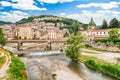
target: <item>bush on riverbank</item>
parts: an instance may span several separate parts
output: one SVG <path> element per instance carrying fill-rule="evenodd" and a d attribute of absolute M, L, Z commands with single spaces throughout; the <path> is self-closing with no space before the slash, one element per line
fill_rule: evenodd
<path fill-rule="evenodd" d="M 114 58 L 119 62 L 120 62 L 120 58 Z"/>
<path fill-rule="evenodd" d="M 15 57 L 12 52 L 9 52 L 12 58 L 12 63 L 10 65 L 10 69 L 8 71 L 9 75 L 9 79 L 7 80 L 27 80 L 27 77 L 25 65 L 24 66 L 23 62 L 21 62 L 19 58 Z"/>
<path fill-rule="evenodd" d="M 96 70 L 100 71 L 107 74 L 117 78 L 120 79 L 120 64 L 117 64 L 106 62 L 102 60 L 92 57 L 81 55 L 79 58 L 80 61 L 84 63 L 89 67 Z"/>
<path fill-rule="evenodd" d="M 3 57 L 0 57 L 0 69 L 6 61 L 5 56 L 1 56 Z"/>
<path fill-rule="evenodd" d="M 47 46 L 46 47 L 44 50 L 47 51 L 51 51 L 51 47 Z"/>

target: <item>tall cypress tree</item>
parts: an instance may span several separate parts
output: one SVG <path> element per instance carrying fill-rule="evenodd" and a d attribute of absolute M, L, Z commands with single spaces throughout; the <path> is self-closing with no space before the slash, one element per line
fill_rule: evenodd
<path fill-rule="evenodd" d="M 89 26 L 93 26 L 92 25 L 96 26 L 95 22 L 94 21 L 92 17 L 89 23 Z"/>
<path fill-rule="evenodd" d="M 119 28 L 119 21 L 115 18 L 113 18 L 110 22 L 109 28 Z"/>
<path fill-rule="evenodd" d="M 119 29 L 120 27 L 120 20 L 119 22 Z"/>
<path fill-rule="evenodd" d="M 102 29 L 107 29 L 108 28 L 108 24 L 106 20 L 104 18 L 102 25 Z"/>
<path fill-rule="evenodd" d="M 0 47 L 6 46 L 5 45 L 7 42 L 5 38 L 4 39 L 4 34 L 2 30 L 2 28 L 0 28 Z"/>

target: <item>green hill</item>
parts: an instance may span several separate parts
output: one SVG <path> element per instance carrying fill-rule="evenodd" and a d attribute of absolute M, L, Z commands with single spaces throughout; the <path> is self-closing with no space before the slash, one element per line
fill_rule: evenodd
<path fill-rule="evenodd" d="M 85 30 L 86 30 L 86 29 L 88 25 L 80 22 L 79 21 L 67 18 L 59 17 L 51 15 L 41 15 L 39 16 L 34 16 L 26 18 L 21 19 L 20 21 L 16 22 L 16 24 L 22 24 L 30 22 L 33 22 L 34 20 L 35 19 L 40 18 L 40 19 L 48 17 L 53 17 L 53 19 L 51 19 L 45 20 L 47 19 L 38 21 L 40 22 L 51 23 L 55 23 L 55 24 L 59 23 L 63 23 L 65 26 L 60 27 L 60 29 L 66 28 L 69 29 L 69 30 L 72 34 L 74 32 L 75 34 L 78 30 L 78 27 L 82 26 Z M 58 18 L 58 19 L 54 19 L 54 18 Z M 59 18 L 60 18 L 61 19 L 59 19 Z"/>
<path fill-rule="evenodd" d="M 0 21 L 0 25 L 9 24 L 11 24 L 11 22 Z"/>

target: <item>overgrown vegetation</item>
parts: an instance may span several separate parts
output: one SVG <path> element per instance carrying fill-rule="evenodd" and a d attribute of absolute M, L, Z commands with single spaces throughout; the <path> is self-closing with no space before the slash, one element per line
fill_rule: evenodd
<path fill-rule="evenodd" d="M 46 46 L 45 51 L 51 51 L 51 47 L 50 46 Z"/>
<path fill-rule="evenodd" d="M 80 48 L 85 46 L 84 45 L 83 43 L 82 43 L 84 39 L 84 37 L 80 34 L 76 34 L 78 35 L 71 35 L 69 39 L 68 39 L 66 43 L 67 45 L 67 47 L 65 51 L 67 56 L 73 60 L 71 61 L 78 62 L 78 60 L 80 53 Z"/>
<path fill-rule="evenodd" d="M 4 39 L 4 34 L 2 28 L 0 28 L 0 47 L 1 47 L 5 46 L 7 42 L 5 38 Z"/>
<path fill-rule="evenodd" d="M 8 71 L 9 75 L 9 79 L 7 80 L 27 80 L 27 77 L 25 65 L 24 66 L 23 62 L 20 61 L 19 58 L 15 57 L 12 52 L 7 51 L 10 53 L 10 54 L 12 58 L 12 63 L 10 65 L 10 69 Z"/>
<path fill-rule="evenodd" d="M 115 58 L 119 63 L 120 63 L 120 58 Z"/>
<path fill-rule="evenodd" d="M 6 57 L 5 56 L 1 56 L 3 57 L 0 57 L 0 69 L 6 61 Z"/>
<path fill-rule="evenodd" d="M 107 74 L 117 78 L 120 79 L 120 64 L 111 63 L 104 61 L 103 60 L 92 57 L 81 55 L 80 54 L 79 60 L 84 63 L 89 67 L 96 70 L 100 71 Z"/>
<path fill-rule="evenodd" d="M 18 23 L 17 21 L 16 24 L 23 24 L 28 22 L 32 22 L 35 17 L 27 17 L 29 18 L 25 18 L 21 19 Z"/>
<path fill-rule="evenodd" d="M 71 35 L 67 32 L 62 36 L 65 37 L 69 37 Z"/>
<path fill-rule="evenodd" d="M 110 30 L 109 33 L 109 38 L 107 39 L 97 39 L 93 40 L 97 43 L 100 42 L 101 43 L 105 43 L 108 47 L 109 45 L 116 46 L 120 47 L 120 39 L 117 37 L 119 37 L 118 33 L 118 29 L 116 28 L 114 28 Z"/>

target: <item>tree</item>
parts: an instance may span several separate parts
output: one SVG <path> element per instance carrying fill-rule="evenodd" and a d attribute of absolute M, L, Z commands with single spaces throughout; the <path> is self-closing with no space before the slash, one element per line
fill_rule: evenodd
<path fill-rule="evenodd" d="M 102 25 L 102 29 L 107 29 L 108 28 L 108 24 L 106 20 L 104 18 Z"/>
<path fill-rule="evenodd" d="M 78 23 L 74 23 L 68 27 L 70 27 L 70 32 L 76 34 L 78 30 L 78 27 L 81 25 Z"/>
<path fill-rule="evenodd" d="M 37 38 L 35 33 L 33 36 L 33 39 L 36 39 Z"/>
<path fill-rule="evenodd" d="M 62 36 L 65 37 L 69 37 L 69 33 L 67 32 Z"/>
<path fill-rule="evenodd" d="M 118 39 L 118 35 L 119 37 L 118 33 L 118 29 L 116 28 L 114 28 L 110 30 L 109 33 L 109 39 L 113 40 Z"/>
<path fill-rule="evenodd" d="M 5 46 L 7 42 L 5 38 L 4 39 L 4 34 L 2 30 L 2 28 L 0 28 L 0 45 L 1 47 Z"/>
<path fill-rule="evenodd" d="M 72 61 L 78 62 L 80 53 L 79 49 L 80 51 L 80 48 L 84 46 L 83 42 L 84 38 L 81 34 L 76 34 L 78 35 L 71 35 L 69 39 L 68 39 L 66 43 L 67 43 L 68 46 L 65 51 L 67 56 L 72 59 Z"/>
<path fill-rule="evenodd" d="M 89 23 L 89 26 L 94 26 L 92 25 L 96 26 L 95 22 L 94 21 L 92 17 Z"/>
<path fill-rule="evenodd" d="M 120 20 L 119 22 L 119 29 L 120 27 Z"/>
<path fill-rule="evenodd" d="M 110 22 L 109 28 L 119 28 L 119 21 L 115 18 L 113 18 Z"/>
<path fill-rule="evenodd" d="M 14 40 L 18 40 L 18 36 L 14 36 Z"/>

